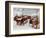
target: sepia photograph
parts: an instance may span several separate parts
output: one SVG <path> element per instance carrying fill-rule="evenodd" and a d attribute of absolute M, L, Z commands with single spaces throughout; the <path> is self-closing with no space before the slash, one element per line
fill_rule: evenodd
<path fill-rule="evenodd" d="M 14 22 L 13 27 L 14 30 L 21 30 L 21 29 L 25 30 L 28 29 L 26 30 L 31 29 L 40 29 L 40 12 L 39 14 L 40 10 L 41 9 L 37 9 L 27 8 L 13 8 L 13 12 L 14 18 L 13 16 L 14 20 L 13 18 Z"/>

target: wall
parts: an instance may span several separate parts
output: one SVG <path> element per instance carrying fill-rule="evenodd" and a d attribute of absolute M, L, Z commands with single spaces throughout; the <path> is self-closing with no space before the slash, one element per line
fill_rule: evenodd
<path fill-rule="evenodd" d="M 6 0 L 0 0 L 0 38 L 6 38 L 5 36 L 5 2 Z M 45 35 L 37 35 L 37 36 L 20 36 L 20 37 L 16 37 L 16 38 L 46 38 L 46 32 Z M 46 3 L 46 1 L 45 0 L 16 0 L 16 1 L 28 1 L 28 2 L 43 2 Z M 7 37 L 7 38 L 15 38 L 15 37 Z M 46 12 L 45 15 L 46 15 Z M 15 1 L 15 0 L 14 0 Z M 46 5 L 45 5 L 46 6 Z M 46 20 L 45 20 L 46 21 Z M 45 27 L 46 27 L 46 26 Z M 46 28 L 45 28 L 46 29 Z M 46 31 L 46 30 L 45 31 Z"/>

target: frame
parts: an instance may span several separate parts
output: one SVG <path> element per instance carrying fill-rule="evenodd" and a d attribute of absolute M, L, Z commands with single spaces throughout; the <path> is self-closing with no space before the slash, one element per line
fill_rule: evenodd
<path fill-rule="evenodd" d="M 36 3 L 36 2 L 19 2 L 19 1 L 5 1 L 5 35 L 6 37 L 12 37 L 12 36 L 29 36 L 29 35 L 44 35 L 45 34 L 45 4 L 44 3 Z M 14 24 L 14 23 L 16 23 Z M 16 24 L 16 25 L 15 25 Z M 14 30 L 14 31 L 13 30 Z"/>

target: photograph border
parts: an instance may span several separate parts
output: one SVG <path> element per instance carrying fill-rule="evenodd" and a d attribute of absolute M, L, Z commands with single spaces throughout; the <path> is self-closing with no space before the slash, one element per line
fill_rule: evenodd
<path fill-rule="evenodd" d="M 33 2 L 26 2 L 14 1 L 5 1 L 5 36 L 8 37 L 19 36 L 25 36 L 36 35 L 45 35 L 45 3 L 41 3 Z M 34 4 L 39 5 L 43 5 L 43 26 L 44 24 L 43 29 L 43 33 L 39 33 L 27 34 L 23 34 L 15 35 L 17 34 L 11 35 L 9 35 L 9 3 L 18 3 L 29 4 Z"/>

